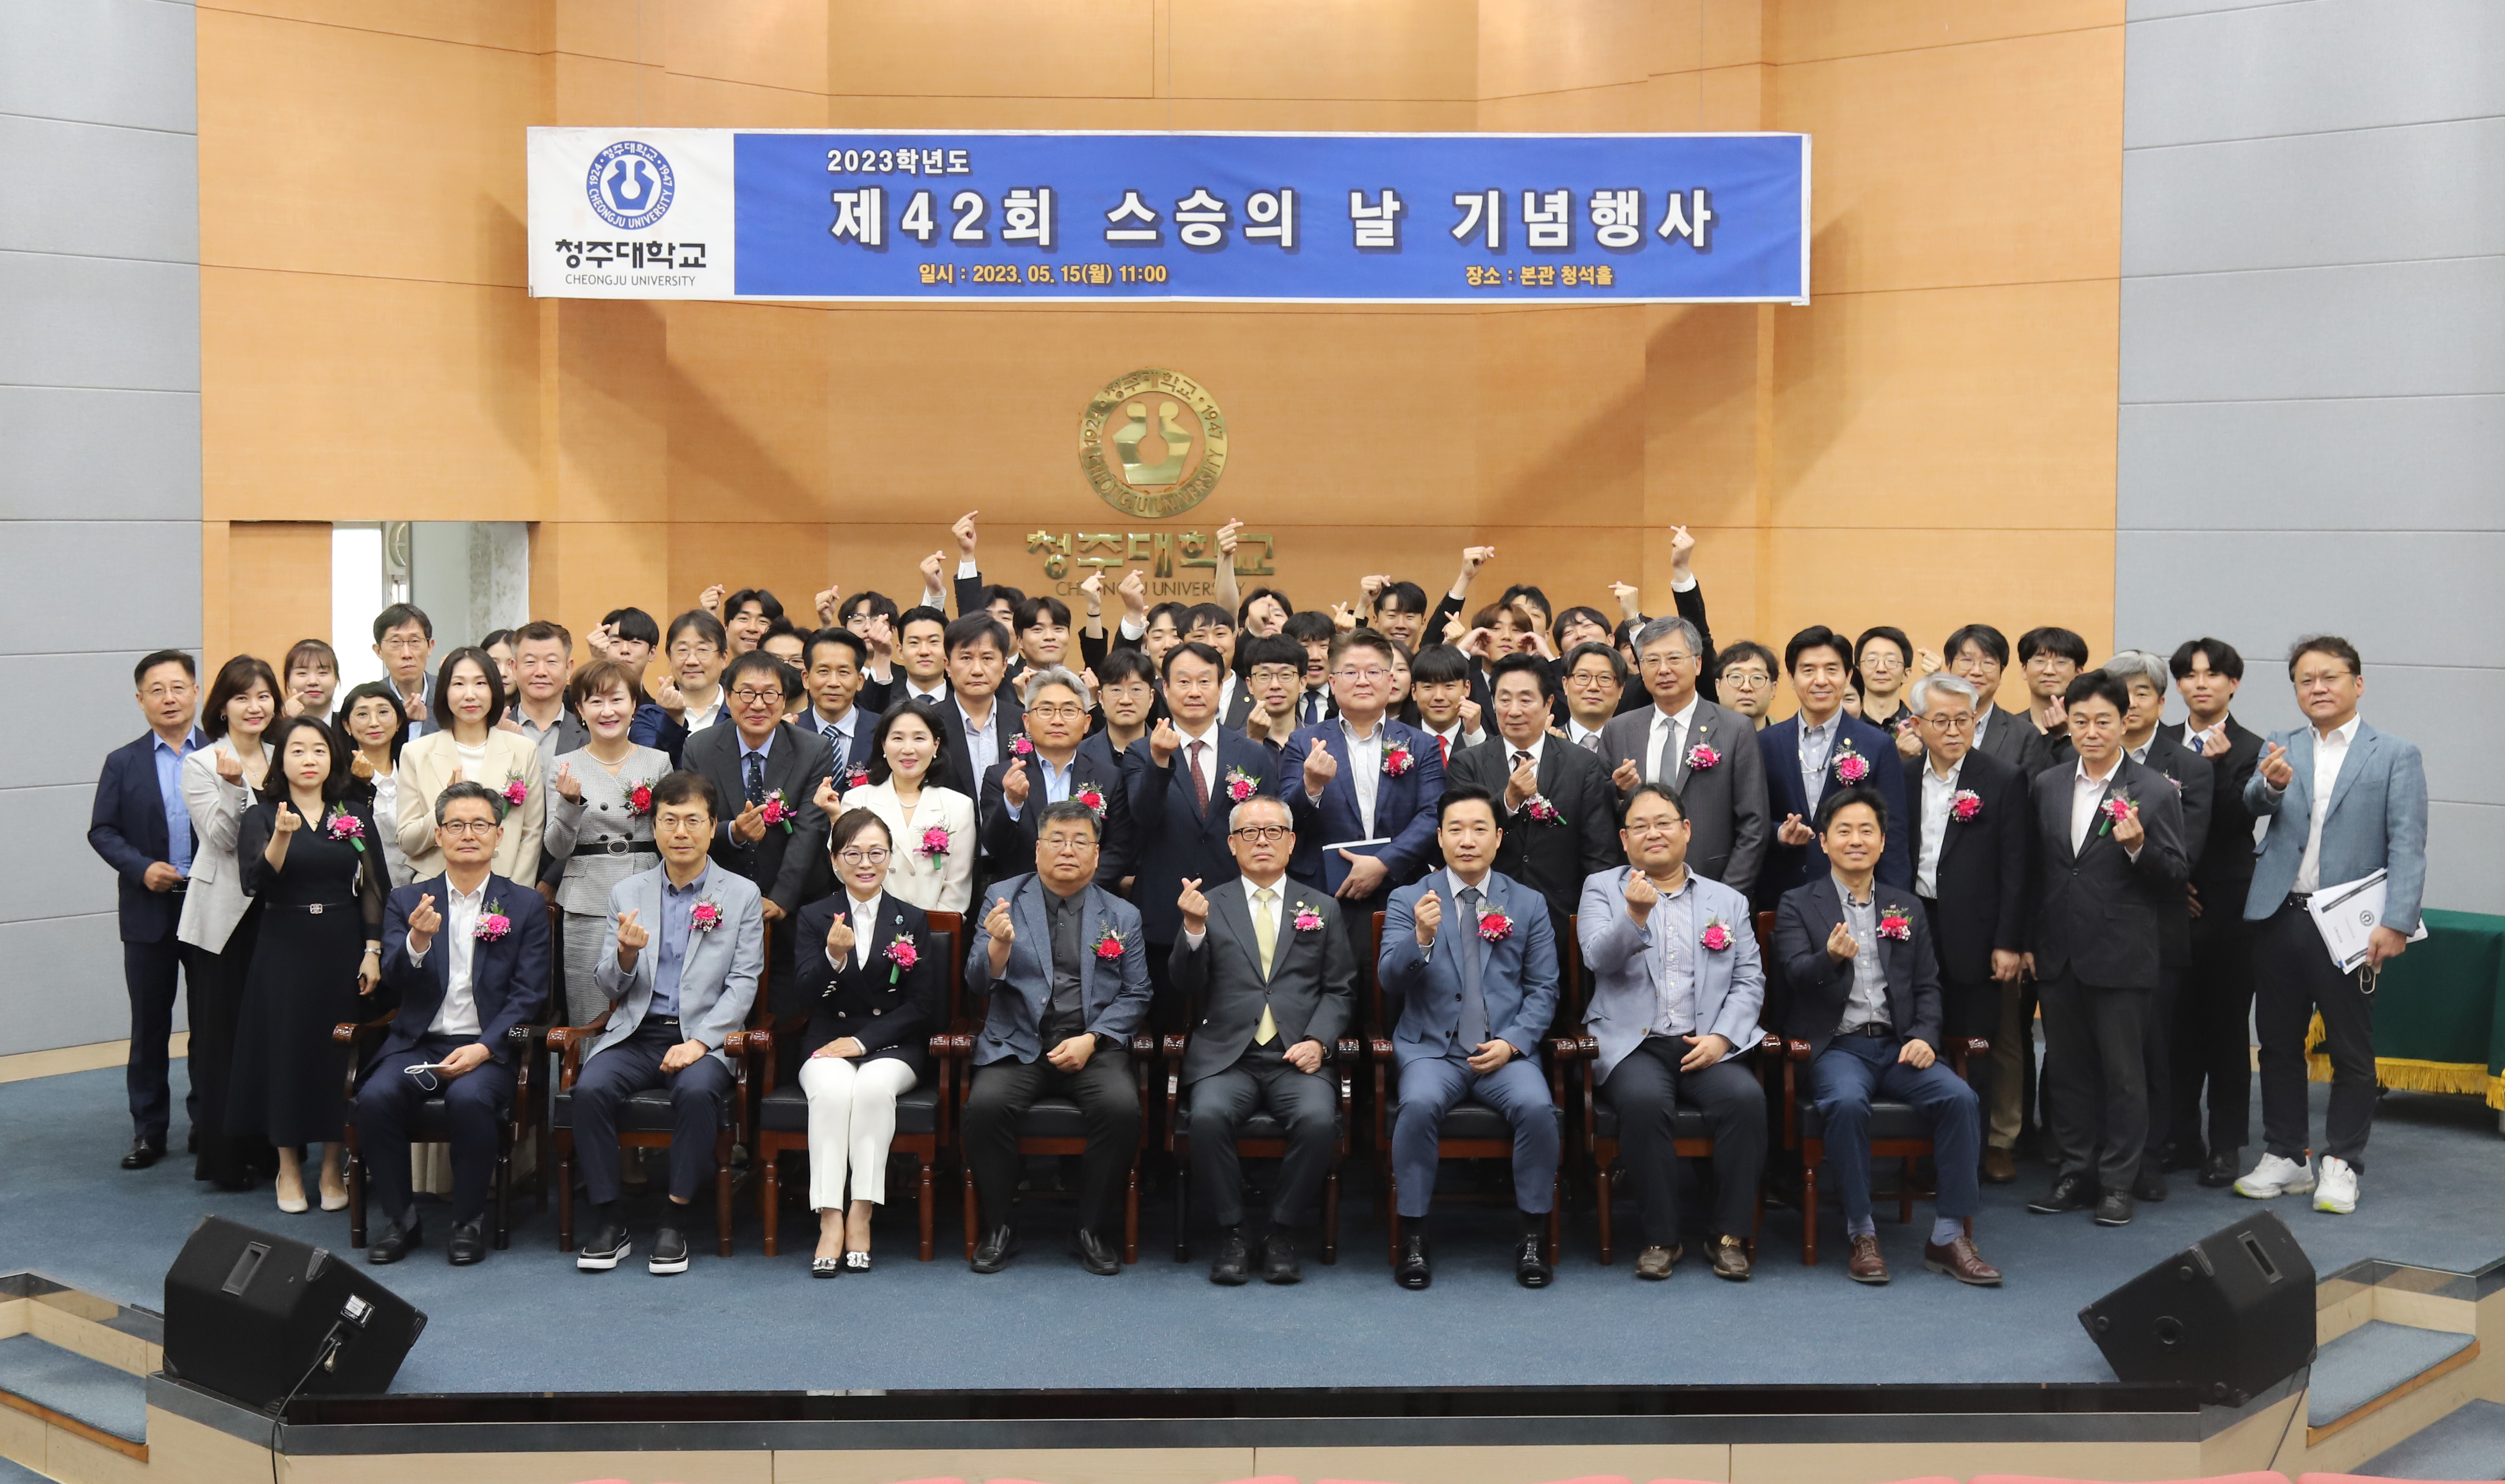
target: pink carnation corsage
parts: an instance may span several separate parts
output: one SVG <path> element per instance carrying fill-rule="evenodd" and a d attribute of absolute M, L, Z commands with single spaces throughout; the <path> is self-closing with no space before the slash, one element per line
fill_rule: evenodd
<path fill-rule="evenodd" d="M 1975 820 L 1982 811 L 1983 804 L 1978 794 L 1972 789 L 1960 789 L 1952 799 L 1952 813 L 1956 819 L 1962 822 Z"/>
<path fill-rule="evenodd" d="M 709 932 L 721 923 L 723 916 L 722 911 L 718 904 L 710 900 L 696 902 L 690 913 L 690 927 L 696 932 Z"/>
<path fill-rule="evenodd" d="M 1415 766 L 1415 760 L 1406 744 L 1394 742 L 1385 748 L 1383 762 L 1383 772 L 1385 776 L 1394 777 L 1405 776 Z"/>
<path fill-rule="evenodd" d="M 1483 940 L 1491 944 L 1503 942 L 1513 934 L 1513 922 L 1499 911 L 1490 911 L 1480 917 L 1477 928 L 1478 934 Z"/>
<path fill-rule="evenodd" d="M 927 863 L 935 865 L 949 852 L 951 845 L 951 835 L 945 827 L 932 826 L 923 831 L 916 852 L 924 857 Z"/>
<path fill-rule="evenodd" d="M 365 830 L 362 822 L 343 809 L 330 816 L 327 825 L 328 836 L 335 841 L 345 840 L 352 844 L 356 851 L 362 854 L 367 849 L 364 840 Z"/>
<path fill-rule="evenodd" d="M 1706 771 L 1717 766 L 1722 759 L 1720 754 L 1709 744 L 1699 742 L 1688 750 L 1685 760 L 1687 768 L 1692 772 Z"/>
<path fill-rule="evenodd" d="M 1898 907 L 1891 907 L 1883 912 L 1878 924 L 1879 937 L 1902 941 L 1910 941 L 1911 920 L 1905 909 Z"/>
<path fill-rule="evenodd" d="M 1324 919 L 1316 908 L 1309 904 L 1299 903 L 1292 923 L 1294 930 L 1301 933 L 1319 931 L 1324 926 Z"/>
<path fill-rule="evenodd" d="M 1700 945 L 1709 950 L 1717 952 L 1727 950 L 1731 946 L 1733 941 L 1730 929 L 1719 917 L 1710 918 L 1699 937 Z"/>
<path fill-rule="evenodd" d="M 910 934 L 899 934 L 882 951 L 884 957 L 892 964 L 891 984 L 898 983 L 901 973 L 912 970 L 918 962 L 918 949 Z"/>

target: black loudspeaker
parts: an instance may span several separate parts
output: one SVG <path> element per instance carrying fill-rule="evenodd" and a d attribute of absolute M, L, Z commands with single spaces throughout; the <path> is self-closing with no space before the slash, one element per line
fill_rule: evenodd
<path fill-rule="evenodd" d="M 166 1276 L 163 1316 L 164 1368 L 168 1374 L 265 1410 L 273 1409 L 293 1394 L 383 1394 L 426 1323 L 426 1316 L 348 1262 L 320 1248 L 258 1231 L 212 1215 L 198 1224 Z"/>
<path fill-rule="evenodd" d="M 2078 1317 L 2120 1380 L 2129 1383 L 2188 1383 L 2201 1389 L 2205 1400 L 2239 1406 L 2311 1362 L 2315 1348 L 2315 1272 L 2308 1257 L 2277 1216 L 2263 1211 L 2233 1224 L 2165 1260 L 2079 1311 Z"/>

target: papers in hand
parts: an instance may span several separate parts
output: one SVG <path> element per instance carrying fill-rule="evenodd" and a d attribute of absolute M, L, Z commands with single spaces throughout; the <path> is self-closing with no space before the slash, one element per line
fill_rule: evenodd
<path fill-rule="evenodd" d="M 1326 889 L 1335 894 L 1349 874 L 1350 862 L 1342 856 L 1342 851 L 1362 856 L 1374 856 L 1393 842 L 1387 837 L 1334 843 L 1323 846 L 1322 851 Z"/>
<path fill-rule="evenodd" d="M 2367 961 L 2370 933 L 2380 924 L 2385 906 L 2387 873 L 2379 869 L 2368 877 L 2317 890 L 2309 900 L 2308 909 L 2331 957 L 2343 973 L 2353 972 Z M 2428 936 L 2422 921 L 2407 941 L 2417 942 Z"/>

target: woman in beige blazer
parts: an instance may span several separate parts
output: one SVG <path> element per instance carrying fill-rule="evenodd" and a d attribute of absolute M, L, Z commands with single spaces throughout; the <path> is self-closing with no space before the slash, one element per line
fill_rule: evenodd
<path fill-rule="evenodd" d="M 497 729 L 507 702 L 495 660 L 484 649 L 464 646 L 446 657 L 439 671 L 435 705 L 440 731 L 432 731 L 406 743 L 397 770 L 397 838 L 414 880 L 441 875 L 444 865 L 435 838 L 434 806 L 440 793 L 457 779 L 480 783 L 508 799 L 502 838 L 490 863 L 494 873 L 527 884 L 538 880 L 546 814 L 546 772 L 536 742 L 519 732 Z"/>
<path fill-rule="evenodd" d="M 180 772 L 182 797 L 191 820 L 195 853 L 187 879 L 177 935 L 189 985 L 190 1073 L 198 1105 L 191 1118 L 197 1139 L 195 1177 L 233 1191 L 249 1188 L 261 1164 L 275 1165 L 265 1143 L 255 1145 L 228 1136 L 227 1100 L 245 976 L 256 945 L 260 915 L 246 891 L 237 850 L 241 822 L 266 778 L 270 760 L 262 738 L 280 711 L 280 683 L 265 660 L 238 655 L 222 666 L 210 689 L 199 722 L 209 742 L 186 756 Z"/>
<path fill-rule="evenodd" d="M 939 774 L 946 742 L 927 710 L 913 702 L 900 702 L 879 719 L 866 785 L 846 791 L 829 819 L 850 809 L 868 809 L 886 825 L 895 846 L 885 890 L 923 910 L 963 914 L 970 908 L 977 850 L 974 802 L 964 794 L 930 781 Z M 824 809 L 833 785 L 822 788 L 819 801 Z"/>

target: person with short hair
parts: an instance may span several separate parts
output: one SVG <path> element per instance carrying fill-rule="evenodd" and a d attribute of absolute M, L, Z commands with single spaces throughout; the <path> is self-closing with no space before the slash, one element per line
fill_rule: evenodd
<path fill-rule="evenodd" d="M 1717 657 L 1720 666 L 1715 699 L 1727 708 L 1747 718 L 1753 727 L 1761 731 L 1769 724 L 1778 660 L 1770 648 L 1753 640 L 1744 639 L 1721 650 Z"/>
<path fill-rule="evenodd" d="M 759 886 L 766 922 L 788 924 L 813 897 L 826 870 L 824 841 L 830 819 L 822 808 L 810 808 L 832 774 L 829 746 L 823 735 L 804 732 L 784 719 L 787 701 L 798 688 L 796 673 L 760 648 L 735 657 L 723 675 L 730 725 L 715 727 L 689 737 L 681 766 L 708 777 L 726 808 L 714 843 L 714 860 Z M 778 926 L 769 966 L 770 1003 L 782 1007 L 792 990 L 797 936 Z"/>
<path fill-rule="evenodd" d="M 568 706 L 568 685 L 573 673 L 571 634 L 560 624 L 538 619 L 514 631 L 512 667 L 516 687 L 506 718 L 537 744 L 544 762 L 581 747 L 588 738 L 583 724 Z"/>
<path fill-rule="evenodd" d="M 1436 836 L 1436 801 L 1444 791 L 1445 772 L 1440 751 L 1424 733 L 1387 717 L 1394 652 L 1389 641 L 1369 631 L 1358 629 L 1333 639 L 1329 662 L 1338 716 L 1318 726 L 1300 729 L 1287 742 L 1279 762 L 1282 790 L 1296 819 L 1299 844 L 1289 874 L 1307 887 L 1333 892 L 1341 901 L 1351 933 L 1370 932 L 1372 912 L 1385 909 L 1391 889 L 1416 880 L 1428 871 Z M 1380 840 L 1381 846 L 1348 846 Z"/>
<path fill-rule="evenodd" d="M 279 671 L 286 689 L 282 708 L 285 715 L 312 715 L 326 719 L 331 715 L 340 674 L 337 654 L 326 640 L 310 638 L 297 641 L 289 650 Z"/>
<path fill-rule="evenodd" d="M 207 741 L 181 759 L 179 783 L 194 845 L 177 926 L 187 993 L 191 1035 L 188 1067 L 196 1107 L 193 1115 L 197 1147 L 194 1177 L 234 1192 L 251 1187 L 257 1175 L 275 1171 L 275 1155 L 265 1145 L 235 1138 L 228 1132 L 229 1095 L 244 984 L 263 918 L 261 904 L 246 891 L 239 849 L 242 819 L 267 782 L 272 756 L 263 740 L 281 710 L 279 680 L 265 660 L 238 654 L 218 669 L 201 710 L 198 726 Z"/>
<path fill-rule="evenodd" d="M 1056 596 L 1042 595 L 1028 598 L 1014 607 L 1012 628 L 1020 672 L 1062 666 L 1068 651 L 1072 626 L 1072 614 L 1069 605 Z"/>
<path fill-rule="evenodd" d="M 413 604 L 400 603 L 385 606 L 372 622 L 373 651 L 385 668 L 387 677 L 409 719 L 411 739 L 435 729 L 438 723 L 433 716 L 435 676 L 428 668 L 436 645 L 431 619 Z"/>
<path fill-rule="evenodd" d="M 897 684 L 896 654 L 900 619 L 897 603 L 882 593 L 867 590 L 841 602 L 837 607 L 837 625 L 861 638 L 867 648 L 861 665 L 863 681 L 854 703 L 867 718 L 882 714 L 895 698 Z"/>
<path fill-rule="evenodd" d="M 897 620 L 898 640 L 896 654 L 899 684 L 894 689 L 891 704 L 896 700 L 922 700 L 937 705 L 948 702 L 950 687 L 947 667 L 949 622 L 944 612 L 935 606 L 922 605 L 904 611 Z"/>
<path fill-rule="evenodd" d="M 1486 742 L 1488 736 L 1480 727 L 1486 709 L 1471 694 L 1476 677 L 1471 660 L 1454 645 L 1437 644 L 1418 653 L 1411 661 L 1410 696 L 1420 711 L 1417 726 L 1434 741 L 1447 772 L 1458 755 Z"/>
<path fill-rule="evenodd" d="M 1005 756 L 1024 726 L 1020 705 L 1014 693 L 1003 689 L 1012 646 L 1008 628 L 980 611 L 950 623 L 945 633 L 949 694 L 932 708 L 948 744 L 941 782 L 977 802 L 977 826 L 982 822 L 979 802 L 981 779 Z"/>
<path fill-rule="evenodd" d="M 1852 650 L 1845 635 L 1819 624 L 1797 632 L 1785 645 L 1784 670 L 1800 707 L 1794 716 L 1767 727 L 1757 738 L 1766 778 L 1769 816 L 1781 820 L 1753 897 L 1770 908 L 1794 887 L 1826 878 L 1827 866 L 1813 847 L 1817 834 L 1810 824 L 1827 794 L 1862 785 L 1876 789 L 1901 820 L 1906 795 L 1902 766 L 1891 736 L 1845 711 L 1842 704 L 1852 665 Z M 1877 868 L 1880 881 L 1902 891 L 1912 887 L 1912 875 L 1902 830 L 1888 839 Z"/>
<path fill-rule="evenodd" d="M 651 870 L 659 855 L 651 825 L 652 790 L 671 768 L 666 753 L 632 742 L 632 722 L 643 698 L 635 671 L 614 661 L 596 660 L 578 671 L 568 685 L 572 710 L 587 732 L 585 744 L 549 760 L 543 883 L 552 886 L 552 901 L 563 916 L 561 978 L 566 1024 L 586 1025 L 610 1003 L 595 982 L 612 889 L 627 877 Z"/>
<path fill-rule="evenodd" d="M 1249 739 L 1262 743 L 1276 757 L 1301 722 L 1299 707 L 1304 697 L 1307 651 L 1297 639 L 1284 633 L 1251 639 L 1242 646 L 1243 674 L 1253 701 L 1242 728 Z"/>
<path fill-rule="evenodd" d="M 1423 588 L 1416 582 L 1387 579 L 1374 590 L 1368 604 L 1367 625 L 1414 653 L 1428 639 L 1425 631 L 1430 609 Z"/>
<path fill-rule="evenodd" d="M 638 744 L 657 748 L 672 757 L 675 766 L 690 735 L 716 725 L 726 713 L 725 696 L 720 681 L 731 657 L 726 631 L 714 615 L 699 608 L 680 614 L 668 626 L 664 658 L 667 668 L 640 708 L 631 736 Z"/>
<path fill-rule="evenodd" d="M 802 656 L 802 686 L 809 704 L 794 721 L 804 732 L 813 730 L 827 740 L 835 773 L 846 780 L 840 786 L 853 786 L 848 776 L 867 773 L 870 736 L 877 713 L 866 711 L 867 671 L 871 651 L 867 641 L 847 628 L 833 627 L 819 630 L 808 638 Z"/>
<path fill-rule="evenodd" d="M 1949 635 L 1943 646 L 1945 669 L 1977 691 L 1975 733 L 1972 748 L 2023 770 L 2030 778 L 2035 769 L 2029 765 L 2040 736 L 2025 711 L 1998 707 L 1993 701 L 2011 658 L 2011 647 L 2003 633 L 1989 624 L 1966 624 Z"/>
<path fill-rule="evenodd" d="M 1299 645 L 1303 661 L 1301 680 L 1293 706 L 1294 723 L 1292 728 L 1318 725 L 1333 714 L 1328 673 L 1330 644 L 1338 632 L 1329 614 L 1309 610 L 1289 616 L 1279 635 Z M 1250 670 L 1249 651 L 1243 669 Z"/>
<path fill-rule="evenodd" d="M 640 607 L 627 606 L 608 611 L 585 643 L 594 657 L 610 659 L 634 671 L 641 688 L 642 676 L 661 645 L 661 632 L 653 617 Z"/>
<path fill-rule="evenodd" d="M 1029 669 L 1019 683 L 1025 735 L 1013 740 L 1008 754 L 986 773 L 976 812 L 984 834 L 984 858 L 995 874 L 1009 875 L 1034 858 L 1034 844 L 1043 806 L 1075 797 L 1095 811 L 1100 821 L 1099 883 L 1112 891 L 1131 871 L 1132 827 L 1118 766 L 1080 753 L 1093 700 L 1086 680 L 1060 665 Z"/>
<path fill-rule="evenodd" d="M 1146 622 L 1140 647 L 1152 663 L 1161 666 L 1167 654 L 1179 644 L 1185 641 L 1191 605 L 1169 600 L 1147 609 Z"/>
<path fill-rule="evenodd" d="M 2068 763 L 2077 755 L 2068 739 L 2062 700 L 2070 682 L 2088 667 L 2090 651 L 2084 638 L 2069 629 L 2044 625 L 2022 634 L 2015 650 L 2032 700 L 2029 718 L 2037 732 L 2034 766 L 2037 772 Z"/>
<path fill-rule="evenodd" d="M 1598 758 L 1604 757 L 1603 730 L 1610 719 L 1625 709 L 1623 705 L 1632 672 L 1623 657 L 1607 642 L 1588 642 L 1569 648 L 1559 664 L 1559 684 L 1564 697 L 1563 732 L 1567 742 Z"/>
<path fill-rule="evenodd" d="M 1855 640 L 1850 686 L 1860 699 L 1858 717 L 1890 736 L 1901 759 L 1908 767 L 1923 757 L 1923 745 L 1914 732 L 1913 717 L 1904 699 L 1905 686 L 1915 675 L 1918 661 L 1911 640 L 1901 629 L 1884 625 L 1866 629 Z M 1925 656 L 1933 669 L 1937 668 L 1936 657 Z"/>
<path fill-rule="evenodd" d="M 759 588 L 738 590 L 728 595 L 715 615 L 721 620 L 726 640 L 725 657 L 731 660 L 758 649 L 774 623 L 785 618 L 785 607 L 770 591 Z"/>
<path fill-rule="evenodd" d="M 1099 763 L 1110 763 L 1118 768 L 1129 747 L 1145 738 L 1161 712 L 1158 668 L 1142 647 L 1113 648 L 1094 668 L 1100 725 L 1083 741 L 1080 748 L 1094 756 Z"/>
<path fill-rule="evenodd" d="M 892 706 L 871 731 L 872 756 L 861 784 L 845 788 L 833 778 L 818 797 L 820 811 L 829 820 L 855 809 L 869 809 L 887 825 L 892 840 L 901 843 L 900 858 L 894 860 L 883 889 L 927 912 L 965 913 L 971 900 L 979 847 L 975 801 L 939 780 L 950 773 L 947 761 L 949 741 L 929 705 L 904 699 Z"/>
<path fill-rule="evenodd" d="M 2262 752 L 2263 741 L 2229 713 L 2245 668 L 2239 652 L 2223 640 L 2206 637 L 2184 642 L 2171 655 L 2168 669 L 2188 707 L 2179 742 L 2211 764 L 2212 785 L 2208 837 L 2192 871 L 2191 957 L 2171 1028 L 2174 1152 L 2165 1169 L 2197 1169 L 2201 1186 L 2221 1189 L 2237 1178 L 2249 1130 L 2252 1079 L 2250 1018 L 2253 997 L 2252 936 L 2242 914 L 2255 865 L 2256 817 L 2242 797 Z M 2205 1086 L 2207 1095 L 2206 1140 L 2201 1114 Z"/>
<path fill-rule="evenodd" d="M 1598 756 L 1558 742 L 1549 729 L 1553 707 L 1552 664 L 1536 655 L 1519 653 L 1500 657 L 1490 670 L 1496 736 L 1456 755 L 1447 774 L 1450 784 L 1482 788 L 1498 801 L 1501 842 L 1495 865 L 1500 873 L 1538 891 L 1550 908 L 1552 932 L 1563 942 L 1589 877 L 1619 865 L 1616 793 Z"/>
<path fill-rule="evenodd" d="M 546 766 L 536 742 L 522 734 L 496 726 L 508 701 L 496 664 L 482 648 L 465 647 L 450 651 L 439 669 L 435 704 L 439 728 L 406 743 L 402 750 L 395 787 L 398 842 L 412 873 L 421 878 L 441 873 L 431 806 L 446 785 L 462 780 L 481 782 L 506 801 L 507 817 L 495 859 L 496 871 L 510 880 L 537 880 L 545 830 Z"/>
<path fill-rule="evenodd" d="M 2233 1188 L 2252 1199 L 2312 1190 L 2315 1209 L 2338 1215 L 2354 1211 L 2377 1094 L 2372 998 L 2376 976 L 2419 928 L 2426 868 L 2427 793 L 2422 759 L 2417 745 L 2365 724 L 2357 712 L 2365 688 L 2361 656 L 2346 639 L 2326 634 L 2300 638 L 2289 650 L 2288 673 L 2307 725 L 2272 735 L 2243 794 L 2246 807 L 2268 820 L 2242 914 L 2253 931 L 2265 1154 Z M 2331 962 L 2308 908 L 2313 894 L 2380 873 L 2386 877 L 2383 909 L 2356 971 L 2343 972 Z M 2320 1016 L 2333 1075 L 2318 1174 L 2311 1160 L 2305 1057 L 2310 1021 Z"/>
<path fill-rule="evenodd" d="M 1282 632 L 1284 625 L 1295 610 L 1286 595 L 1273 588 L 1257 587 L 1242 597 L 1236 607 L 1236 630 L 1245 638 L 1268 637 Z"/>
<path fill-rule="evenodd" d="M 1601 761 L 1612 767 L 1612 780 L 1623 802 L 1639 782 L 1663 782 L 1678 792 L 1691 830 L 1688 869 L 1746 893 L 1751 891 L 1765 867 L 1771 834 L 1765 762 L 1753 726 L 1744 717 L 1698 694 L 1705 641 L 1699 629 L 1682 617 L 1652 619 L 1636 633 L 1641 677 L 1652 704 L 1642 710 L 1623 712 L 1604 726 Z"/>

